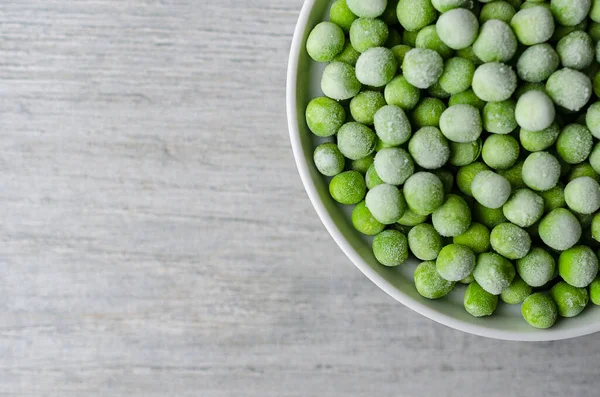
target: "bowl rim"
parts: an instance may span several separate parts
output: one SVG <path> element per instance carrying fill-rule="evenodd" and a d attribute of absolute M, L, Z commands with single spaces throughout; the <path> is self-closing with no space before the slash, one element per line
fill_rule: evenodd
<path fill-rule="evenodd" d="M 372 269 L 360 256 L 346 239 L 325 207 L 319 197 L 315 183 L 310 175 L 309 165 L 304 155 L 298 126 L 300 121 L 297 109 L 297 99 L 298 67 L 301 52 L 304 48 L 303 38 L 307 29 L 311 11 L 316 2 L 321 0 L 305 0 L 299 15 L 292 40 L 288 63 L 286 90 L 286 104 L 289 136 L 296 165 L 306 192 L 316 212 L 329 234 L 344 253 L 360 271 L 383 291 L 408 308 L 438 323 L 463 332 L 490 338 L 512 341 L 549 341 L 573 338 L 590 334 L 600 331 L 600 323 L 593 323 L 575 328 L 548 329 L 538 332 L 524 333 L 517 331 L 508 331 L 464 322 L 451 316 L 435 311 L 397 289 L 388 281 Z"/>

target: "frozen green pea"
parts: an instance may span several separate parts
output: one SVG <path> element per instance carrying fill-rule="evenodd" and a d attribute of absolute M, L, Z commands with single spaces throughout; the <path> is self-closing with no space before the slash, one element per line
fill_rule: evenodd
<path fill-rule="evenodd" d="M 532 131 L 522 128 L 520 130 L 519 136 L 520 142 L 524 149 L 531 152 L 536 152 L 545 150 L 553 145 L 556 141 L 561 132 L 557 123 L 553 122 L 550 126 L 540 131 Z"/>
<path fill-rule="evenodd" d="M 502 208 L 492 209 L 484 206 L 477 202 L 474 203 L 473 210 L 473 219 L 478 222 L 482 223 L 484 225 L 488 228 L 492 229 L 496 226 L 507 221 L 503 213 Z"/>
<path fill-rule="evenodd" d="M 507 134 L 513 131 L 518 125 L 515 116 L 516 103 L 513 100 L 509 99 L 501 102 L 488 102 L 483 109 L 483 124 L 484 130 L 497 134 Z"/>
<path fill-rule="evenodd" d="M 408 243 L 405 235 L 399 231 L 395 230 L 386 230 L 374 236 L 372 247 L 374 255 L 378 262 L 385 266 L 392 267 L 398 266 L 404 263 L 408 258 Z"/>
<path fill-rule="evenodd" d="M 349 41 L 347 41 L 342 52 L 335 57 L 334 61 L 344 62 L 354 67 L 360 55 L 361 54 L 354 49 Z"/>
<path fill-rule="evenodd" d="M 520 304 L 532 293 L 532 288 L 526 283 L 517 275 L 509 286 L 501 292 L 500 297 L 502 301 L 508 304 Z"/>
<path fill-rule="evenodd" d="M 484 62 L 507 62 L 512 59 L 516 52 L 517 48 L 517 40 L 510 26 L 505 22 L 496 19 L 487 21 L 483 24 L 480 30 L 479 35 L 473 45 L 473 50 L 475 55 Z"/>
<path fill-rule="evenodd" d="M 587 32 L 592 38 L 594 42 L 596 42 L 600 41 L 600 23 L 598 23 L 594 21 L 589 24 Z"/>
<path fill-rule="evenodd" d="M 416 47 L 416 39 L 418 34 L 418 30 L 416 31 L 411 31 L 405 30 L 402 34 L 403 38 L 403 44 L 410 46 L 412 48 Z"/>
<path fill-rule="evenodd" d="M 472 89 L 468 89 L 468 90 L 451 96 L 448 101 L 449 106 L 461 105 L 462 104 L 467 105 L 471 105 L 479 110 L 483 110 L 486 104 L 484 101 L 477 97 L 477 96 Z"/>
<path fill-rule="evenodd" d="M 358 122 L 367 125 L 373 125 L 376 112 L 386 104 L 383 94 L 375 91 L 363 91 L 356 95 L 350 102 L 350 111 L 353 118 Z"/>
<path fill-rule="evenodd" d="M 521 189 L 516 191 L 503 207 L 503 211 L 506 218 L 511 222 L 521 227 L 525 228 L 531 226 L 539 220 L 540 220 L 544 212 L 544 201 L 539 195 L 528 189 Z"/>
<path fill-rule="evenodd" d="M 384 230 L 385 225 L 381 223 L 375 219 L 370 211 L 366 206 L 365 200 L 360 202 L 360 203 L 356 205 L 352 212 L 351 218 L 353 225 L 357 231 L 363 234 L 371 236 L 378 234 Z"/>
<path fill-rule="evenodd" d="M 421 260 L 435 260 L 442 248 L 443 243 L 441 237 L 432 225 L 423 223 L 412 228 L 408 234 L 408 244 L 410 249 L 414 256 Z"/>
<path fill-rule="evenodd" d="M 350 40 L 354 49 L 361 53 L 369 49 L 370 48 L 383 46 L 389 35 L 389 30 L 387 25 L 382 21 L 378 19 L 364 18 L 358 18 L 352 23 L 349 34 Z"/>
<path fill-rule="evenodd" d="M 413 160 L 406 150 L 399 148 L 385 148 L 376 153 L 374 164 L 377 174 L 385 183 L 395 185 L 402 185 L 414 172 L 414 164 Z"/>
<path fill-rule="evenodd" d="M 445 110 L 440 119 L 440 128 L 445 137 L 452 141 L 461 143 L 470 142 L 477 140 L 481 134 L 483 129 L 480 113 L 476 108 L 470 105 L 454 105 Z"/>
<path fill-rule="evenodd" d="M 471 225 L 463 234 L 453 237 L 453 243 L 465 246 L 471 249 L 474 253 L 479 254 L 489 251 L 490 247 L 490 232 L 487 227 L 480 223 L 473 222 Z"/>
<path fill-rule="evenodd" d="M 330 183 L 329 190 L 332 197 L 338 202 L 342 204 L 357 204 L 364 199 L 366 192 L 366 184 L 363 176 L 359 173 L 355 171 L 346 171 L 334 176 Z"/>
<path fill-rule="evenodd" d="M 309 35 L 306 46 L 309 56 L 314 60 L 318 62 L 330 62 L 344 49 L 345 37 L 343 30 L 337 24 L 330 22 L 322 22 L 315 26 Z"/>
<path fill-rule="evenodd" d="M 560 176 L 561 166 L 557 159 L 547 152 L 537 152 L 529 154 L 524 163 L 522 172 L 523 180 L 528 187 L 537 191 L 545 191 L 550 189 L 557 185 Z"/>
<path fill-rule="evenodd" d="M 411 125 L 405 113 L 400 107 L 392 105 L 388 105 L 380 108 L 374 115 L 374 125 L 376 133 L 380 140 L 387 145 L 394 146 L 400 145 L 408 141 L 412 133 Z"/>
<path fill-rule="evenodd" d="M 444 70 L 439 80 L 440 87 L 450 94 L 456 94 L 465 91 L 470 88 L 475 70 L 475 66 L 473 62 L 463 58 L 455 57 L 447 60 L 444 65 Z"/>
<path fill-rule="evenodd" d="M 361 0 L 347 0 L 347 5 L 350 10 L 356 15 L 360 17 L 371 18 L 376 18 L 382 15 L 385 10 L 387 6 L 387 0 L 371 0 L 367 1 Z"/>
<path fill-rule="evenodd" d="M 420 30 L 417 36 L 416 41 L 416 48 L 429 49 L 437 52 L 442 58 L 447 59 L 452 56 L 453 50 L 445 44 L 440 38 L 437 33 L 435 25 L 429 25 Z"/>
<path fill-rule="evenodd" d="M 573 180 L 566 185 L 564 192 L 566 204 L 572 210 L 581 214 L 591 214 L 600 209 L 600 184 L 594 179 L 588 176 L 583 176 Z"/>
<path fill-rule="evenodd" d="M 578 31 L 574 31 L 563 38 L 559 41 L 556 47 L 556 50 L 559 56 L 563 67 L 581 70 L 591 65 L 591 64 L 594 59 L 594 44 L 590 36 L 586 32 Z"/>
<path fill-rule="evenodd" d="M 462 143 L 450 142 L 450 154 L 449 163 L 452 165 L 461 167 L 472 163 L 478 159 L 481 153 L 482 149 L 482 143 L 481 138 L 477 140 L 472 142 Z"/>
<path fill-rule="evenodd" d="M 562 317 L 568 318 L 577 316 L 579 314 L 585 309 L 589 301 L 589 297 L 587 289 L 574 287 L 564 282 L 560 282 L 550 289 L 550 295 L 556 304 L 558 309 L 558 314 Z"/>
<path fill-rule="evenodd" d="M 354 67 L 344 62 L 331 62 L 324 70 L 321 81 L 321 88 L 324 94 L 328 97 L 339 101 L 349 99 L 353 97 L 361 91 L 361 83 L 356 78 Z"/>
<path fill-rule="evenodd" d="M 398 66 L 396 58 L 391 50 L 383 47 L 374 47 L 368 49 L 361 54 L 356 64 L 356 78 L 363 84 L 374 87 L 383 87 L 393 79 L 396 73 Z"/>
<path fill-rule="evenodd" d="M 569 210 L 562 208 L 557 208 L 545 216 L 540 223 L 539 228 L 539 236 L 546 245 L 556 250 L 563 251 L 573 247 L 580 239 L 582 232 L 581 225 L 576 217 Z"/>
<path fill-rule="evenodd" d="M 502 170 L 510 168 L 517 161 L 519 154 L 519 145 L 516 139 L 509 135 L 501 135 L 495 134 L 489 136 L 484 142 L 482 150 L 482 158 L 488 166 L 494 169 Z"/>
<path fill-rule="evenodd" d="M 531 239 L 528 233 L 522 228 L 511 223 L 503 223 L 493 228 L 490 235 L 490 242 L 493 249 L 501 255 L 509 259 L 520 259 L 526 256 L 531 247 Z"/>
<path fill-rule="evenodd" d="M 454 178 L 453 173 L 447 170 L 439 169 L 438 170 L 434 170 L 433 173 L 441 180 L 443 185 L 444 185 L 444 190 L 446 194 L 450 193 L 452 191 L 454 184 Z"/>
<path fill-rule="evenodd" d="M 417 31 L 434 22 L 437 16 L 437 13 L 430 0 L 399 0 L 397 8 L 397 12 L 398 20 L 405 30 L 410 31 Z"/>
<path fill-rule="evenodd" d="M 566 26 L 573 26 L 578 24 L 585 19 L 591 7 L 591 0 L 552 0 L 550 5 L 551 7 L 552 14 L 559 24 Z"/>
<path fill-rule="evenodd" d="M 400 44 L 391 48 L 391 50 L 395 57 L 397 61 L 398 67 L 399 70 L 401 66 L 405 56 L 405 55 L 413 48 L 409 46 L 404 44 Z"/>
<path fill-rule="evenodd" d="M 358 17 L 349 8 L 346 0 L 336 0 L 331 6 L 329 15 L 330 17 L 330 21 L 336 24 L 342 28 L 346 33 L 349 32 L 350 28 L 352 24 Z"/>
<path fill-rule="evenodd" d="M 335 143 L 325 143 L 318 146 L 315 150 L 313 156 L 314 162 L 316 167 L 320 173 L 326 176 L 334 176 L 340 173 L 344 170 L 345 161 L 344 157 Z"/>
<path fill-rule="evenodd" d="M 591 3 L 591 8 L 589 12 L 589 16 L 591 20 L 597 23 L 600 22 L 600 1 L 596 0 L 592 0 Z"/>
<path fill-rule="evenodd" d="M 432 214 L 432 222 L 434 227 L 439 234 L 445 237 L 451 237 L 459 235 L 465 232 L 469 227 L 471 223 L 471 215 L 470 210 L 466 202 L 461 197 L 451 194 L 446 197 L 446 202 Z"/>
<path fill-rule="evenodd" d="M 589 156 L 591 152 L 593 144 L 593 138 L 589 130 L 584 126 L 577 124 L 570 124 L 561 131 L 556 143 L 556 148 L 559 155 L 564 161 L 570 164 L 576 164 L 585 161 Z"/>
<path fill-rule="evenodd" d="M 417 105 L 412 114 L 413 123 L 419 128 L 428 126 L 439 127 L 439 122 L 441 115 L 447 108 L 444 102 L 437 98 L 425 98 Z"/>
<path fill-rule="evenodd" d="M 437 82 L 443 71 L 443 60 L 439 54 L 433 50 L 418 48 L 414 48 L 405 55 L 402 67 L 404 74 L 404 76 L 409 83 L 418 88 L 425 89 Z"/>
<path fill-rule="evenodd" d="M 522 305 L 521 309 L 522 315 L 526 322 L 533 327 L 540 329 L 546 329 L 552 327 L 556 322 L 558 315 L 557 306 L 550 296 L 540 292 L 533 294 L 526 298 Z"/>
<path fill-rule="evenodd" d="M 589 130 L 594 137 L 600 139 L 600 102 L 594 102 L 588 109 L 586 115 L 586 125 Z"/>
<path fill-rule="evenodd" d="M 549 212 L 557 208 L 561 208 L 566 206 L 566 202 L 564 196 L 564 188 L 562 185 L 558 185 L 553 188 L 549 190 L 542 192 L 538 192 L 544 201 L 544 212 Z"/>
<path fill-rule="evenodd" d="M 473 4 L 473 0 L 430 0 L 434 8 L 441 13 L 449 11 L 456 8 L 471 8 Z"/>
<path fill-rule="evenodd" d="M 546 84 L 546 91 L 556 104 L 570 111 L 578 111 L 586 105 L 590 98 L 592 93 L 592 87 L 590 79 L 584 74 L 578 71 L 568 68 L 564 68 L 553 73 L 549 78 Z"/>
<path fill-rule="evenodd" d="M 436 260 L 436 268 L 441 277 L 449 281 L 459 281 L 468 276 L 469 276 L 475 267 L 476 261 L 476 257 L 472 250 L 465 246 L 456 244 L 450 244 L 441 249 Z"/>
<path fill-rule="evenodd" d="M 491 171 L 481 171 L 472 179 L 471 189 L 473 196 L 479 203 L 489 208 L 498 208 L 502 207 L 509 197 L 511 192 L 511 185 L 507 179 Z"/>
<path fill-rule="evenodd" d="M 556 269 L 556 264 L 554 258 L 546 251 L 538 247 L 533 247 L 526 256 L 520 259 L 516 263 L 516 268 L 517 272 L 526 283 L 532 287 L 541 287 L 548 283 L 554 277 Z"/>
<path fill-rule="evenodd" d="M 600 277 L 598 277 L 590 284 L 589 289 L 589 293 L 590 299 L 594 305 L 600 305 Z"/>
<path fill-rule="evenodd" d="M 548 41 L 553 35 L 555 28 L 554 19 L 551 12 L 546 8 L 537 6 L 532 8 L 522 9 L 515 14 L 510 23 L 515 33 L 517 38 L 522 44 L 530 46 Z"/>
<path fill-rule="evenodd" d="M 427 93 L 432 97 L 440 99 L 446 99 L 450 97 L 451 95 L 442 88 L 438 81 L 431 86 L 427 89 Z"/>
<path fill-rule="evenodd" d="M 510 66 L 500 63 L 495 62 L 484 64 L 478 67 L 474 74 L 472 85 L 473 90 L 478 97 L 484 101 L 490 102 L 497 102 L 509 99 L 515 91 L 517 86 L 517 78 L 515 73 Z"/>
<path fill-rule="evenodd" d="M 499 20 L 509 24 L 516 12 L 514 7 L 506 1 L 493 1 L 488 3 L 483 6 L 480 13 L 479 18 L 480 24 L 490 20 Z"/>
<path fill-rule="evenodd" d="M 430 299 L 439 299 L 451 292 L 455 284 L 454 282 L 448 281 L 442 278 L 437 271 L 434 261 L 426 261 L 418 265 L 414 273 L 414 280 L 415 286 L 419 294 L 424 297 Z"/>
<path fill-rule="evenodd" d="M 395 186 L 387 184 L 381 184 L 368 191 L 365 202 L 367 207 L 375 219 L 379 222 L 386 225 L 396 223 L 402 216 L 406 209 L 406 202 L 400 190 Z"/>
<path fill-rule="evenodd" d="M 423 223 L 427 220 L 427 216 L 424 216 L 416 214 L 409 209 L 411 208 L 407 208 L 403 216 L 398 220 L 398 224 L 403 226 L 412 227 Z"/>
<path fill-rule="evenodd" d="M 411 110 L 419 103 L 420 97 L 420 90 L 408 82 L 404 76 L 401 75 L 396 77 L 386 85 L 384 93 L 385 99 L 388 104 L 397 106 L 405 110 Z"/>
<path fill-rule="evenodd" d="M 461 192 L 470 197 L 472 197 L 472 192 L 471 188 L 473 179 L 481 172 L 489 170 L 489 167 L 483 163 L 479 162 L 475 162 L 468 165 L 460 167 L 457 173 L 457 184 Z"/>
<path fill-rule="evenodd" d="M 369 166 L 369 167 L 365 175 L 366 185 L 369 190 L 375 187 L 375 186 L 385 183 L 379 177 L 376 172 L 374 163 Z"/>
<path fill-rule="evenodd" d="M 427 172 L 419 172 L 414 174 L 405 182 L 403 190 L 406 201 L 410 209 L 415 213 L 419 215 L 428 215 L 432 213 L 444 203 L 444 189 L 441 180 L 434 174 Z"/>
<path fill-rule="evenodd" d="M 414 133 L 409 142 L 408 149 L 415 162 L 420 166 L 426 169 L 436 169 L 442 167 L 448 160 L 450 156 L 450 150 L 448 142 L 440 130 L 435 127 L 423 127 Z"/>
<path fill-rule="evenodd" d="M 498 301 L 498 296 L 490 293 L 485 290 L 476 282 L 472 282 L 468 286 L 465 292 L 464 299 L 464 306 L 466 311 L 475 317 L 491 316 L 496 309 Z"/>
<path fill-rule="evenodd" d="M 337 138 L 338 148 L 345 157 L 352 160 L 357 160 L 365 157 L 374 152 L 376 141 L 376 134 L 368 127 L 356 122 L 351 122 L 343 125 L 338 131 Z"/>
<path fill-rule="evenodd" d="M 320 97 L 312 100 L 308 105 L 306 111 L 306 119 L 309 129 L 316 135 L 320 137 L 326 137 L 334 135 L 344 123 L 346 116 L 344 109 L 338 102 L 326 97 Z"/>
<path fill-rule="evenodd" d="M 476 266 L 473 272 L 473 275 L 477 283 L 487 292 L 494 295 L 500 295 L 500 293 L 510 285 L 516 274 L 515 270 L 511 262 L 499 255 L 494 253 L 483 253 L 478 256 Z"/>
<path fill-rule="evenodd" d="M 525 93 L 518 99 L 515 110 L 515 118 L 520 127 L 532 131 L 540 131 L 549 127 L 555 119 L 555 107 L 550 97 L 546 93 L 534 90 Z"/>
<path fill-rule="evenodd" d="M 371 154 L 363 158 L 356 160 L 352 160 L 350 163 L 350 170 L 356 171 L 364 175 L 365 175 L 369 167 L 374 164 L 374 154 Z"/>
<path fill-rule="evenodd" d="M 552 73 L 558 68 L 560 61 L 559 55 L 556 52 L 549 44 L 544 43 L 542 44 L 537 44 L 527 48 L 521 55 L 519 58 L 516 66 L 518 75 L 522 80 L 529 82 L 542 82 L 549 78 Z"/>
<path fill-rule="evenodd" d="M 449 47 L 456 50 L 467 48 L 473 44 L 477 37 L 479 28 L 479 23 L 476 16 L 469 10 L 462 8 L 456 8 L 443 13 L 436 22 L 436 26 L 437 32 L 441 40 Z"/>

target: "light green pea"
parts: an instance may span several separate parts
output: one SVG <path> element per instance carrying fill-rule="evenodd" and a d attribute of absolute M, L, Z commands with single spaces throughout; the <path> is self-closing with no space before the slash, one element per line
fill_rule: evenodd
<path fill-rule="evenodd" d="M 327 65 L 323 73 L 321 81 L 321 88 L 323 93 L 328 97 L 339 101 L 349 99 L 353 97 L 360 92 L 362 85 L 356 78 L 354 67 L 346 63 L 336 61 Z"/>
<path fill-rule="evenodd" d="M 370 211 L 366 206 L 365 201 L 361 201 L 360 203 L 356 205 L 352 212 L 351 218 L 353 225 L 357 231 L 363 234 L 372 236 L 378 234 L 384 230 L 385 225 L 376 220 L 373 216 Z"/>
<path fill-rule="evenodd" d="M 424 98 L 413 111 L 412 116 L 413 123 L 419 128 L 426 127 L 426 126 L 439 127 L 439 121 L 442 114 L 447 108 L 443 101 L 437 98 Z"/>
<path fill-rule="evenodd" d="M 309 35 L 306 46 L 309 56 L 314 60 L 318 62 L 330 62 L 344 49 L 345 38 L 343 30 L 339 26 L 334 23 L 328 22 L 322 22 L 315 26 Z"/>
<path fill-rule="evenodd" d="M 532 288 L 526 283 L 517 275 L 509 286 L 501 292 L 500 297 L 502 301 L 508 304 L 520 304 L 532 293 Z"/>
<path fill-rule="evenodd" d="M 427 261 L 428 260 L 435 260 L 442 248 L 443 244 L 442 238 L 432 225 L 423 223 L 412 228 L 408 234 L 408 242 L 410 250 L 418 259 Z"/>
<path fill-rule="evenodd" d="M 448 281 L 442 278 L 437 271 L 434 260 L 420 263 L 415 270 L 414 277 L 415 286 L 419 294 L 424 297 L 430 299 L 439 299 L 449 294 L 452 290 L 455 284 L 454 282 Z"/>
<path fill-rule="evenodd" d="M 540 292 L 533 294 L 526 298 L 522 305 L 521 309 L 523 318 L 525 319 L 527 323 L 536 328 L 541 329 L 546 329 L 552 327 L 556 322 L 558 315 L 557 306 L 550 296 Z"/>
<path fill-rule="evenodd" d="M 481 172 L 489 170 L 489 167 L 483 163 L 479 162 L 475 162 L 468 165 L 460 167 L 457 173 L 457 184 L 461 192 L 467 196 L 471 197 L 473 196 L 471 188 L 473 179 Z"/>
<path fill-rule="evenodd" d="M 446 197 L 446 202 L 432 214 L 432 222 L 434 227 L 439 234 L 445 237 L 451 237 L 459 235 L 465 232 L 469 227 L 471 223 L 471 212 L 466 202 L 461 197 L 451 194 Z"/>
<path fill-rule="evenodd" d="M 559 155 L 564 161 L 570 164 L 577 164 L 586 160 L 589 156 L 592 150 L 593 142 L 593 138 L 590 131 L 584 126 L 577 124 L 570 124 L 563 129 L 556 142 L 556 148 Z"/>
<path fill-rule="evenodd" d="M 359 173 L 355 171 L 346 171 L 334 176 L 330 183 L 329 190 L 332 197 L 338 202 L 342 204 L 357 204 L 364 199 L 366 192 L 366 184 L 363 176 Z"/>
<path fill-rule="evenodd" d="M 306 119 L 309 129 L 316 135 L 320 137 L 326 137 L 334 135 L 344 123 L 346 116 L 344 109 L 338 102 L 326 97 L 320 97 L 312 100 L 308 105 L 306 111 Z"/>
<path fill-rule="evenodd" d="M 398 266 L 404 263 L 408 258 L 408 245 L 406 237 L 404 234 L 396 230 L 385 230 L 374 237 L 372 246 L 374 254 L 379 263 L 385 266 L 392 267 Z"/>
<path fill-rule="evenodd" d="M 417 36 L 416 41 L 416 48 L 429 49 L 437 52 L 442 58 L 447 59 L 451 57 L 454 51 L 443 42 L 438 35 L 436 29 L 436 25 L 429 25 L 420 30 Z"/>
<path fill-rule="evenodd" d="M 355 50 L 361 53 L 364 52 L 370 48 L 383 46 L 389 35 L 389 28 L 384 22 L 378 19 L 364 18 L 358 18 L 352 23 L 349 34 L 350 40 Z"/>
<path fill-rule="evenodd" d="M 485 290 L 476 282 L 472 282 L 468 286 L 465 292 L 464 299 L 464 306 L 466 311 L 474 317 L 483 317 L 492 315 L 496 309 L 498 301 L 498 296 L 490 293 Z"/>
<path fill-rule="evenodd" d="M 587 289 L 574 287 L 564 282 L 560 282 L 550 289 L 550 295 L 556 304 L 558 309 L 558 314 L 562 317 L 568 318 L 577 316 L 579 314 L 585 309 L 589 301 L 589 297 Z"/>
<path fill-rule="evenodd" d="M 539 225 L 539 236 L 546 245 L 556 250 L 563 251 L 573 247 L 579 240 L 582 234 L 582 228 L 578 219 L 569 210 L 562 208 L 557 208 L 552 211 L 543 218 Z"/>
<path fill-rule="evenodd" d="M 440 179 L 432 173 L 426 172 L 419 172 L 414 174 L 406 180 L 403 190 L 406 201 L 410 209 L 415 213 L 419 215 L 430 215 L 444 203 L 444 188 Z"/>
<path fill-rule="evenodd" d="M 520 259 L 526 256 L 530 249 L 532 241 L 528 233 L 523 229 L 518 226 L 511 223 L 502 223 L 492 229 L 490 236 L 490 242 L 493 249 L 498 253 L 508 259 Z"/>
<path fill-rule="evenodd" d="M 467 59 L 456 57 L 447 60 L 444 66 L 444 70 L 439 80 L 439 83 L 442 89 L 452 95 L 465 91 L 470 88 L 475 70 L 475 66 L 473 62 Z"/>
<path fill-rule="evenodd" d="M 325 143 L 318 146 L 315 150 L 313 156 L 314 162 L 316 167 L 320 173 L 326 176 L 334 176 L 340 173 L 344 170 L 345 162 L 344 156 L 342 154 L 335 143 Z"/>
<path fill-rule="evenodd" d="M 532 131 L 522 128 L 520 130 L 519 136 L 520 142 L 524 149 L 531 152 L 536 152 L 545 150 L 554 145 L 561 131 L 557 123 L 553 122 L 549 127 L 540 131 Z"/>
<path fill-rule="evenodd" d="M 388 105 L 394 105 L 399 107 L 406 111 L 414 108 L 419 102 L 421 94 L 419 89 L 409 83 L 404 76 L 401 75 L 396 77 L 386 85 L 384 93 L 385 99 Z"/>
<path fill-rule="evenodd" d="M 556 270 L 556 264 L 554 258 L 547 252 L 543 249 L 538 247 L 533 247 L 526 256 L 518 260 L 516 264 L 516 269 L 521 278 L 529 285 L 532 287 L 541 287 L 548 283 L 554 277 Z"/>
<path fill-rule="evenodd" d="M 478 256 L 477 260 L 477 264 L 473 273 L 476 282 L 487 292 L 494 295 L 500 295 L 501 292 L 508 287 L 513 280 L 516 274 L 514 267 L 510 261 L 500 255 L 493 253 L 483 253 Z"/>
<path fill-rule="evenodd" d="M 465 246 L 471 249 L 474 253 L 479 254 L 489 251 L 490 247 L 490 232 L 488 228 L 482 224 L 474 222 L 471 225 L 463 234 L 453 237 L 453 243 Z"/>
<path fill-rule="evenodd" d="M 382 93 L 374 91 L 364 91 L 353 97 L 350 103 L 350 112 L 355 121 L 359 122 L 359 123 L 371 126 L 374 124 L 374 117 L 377 111 L 386 105 L 384 97 Z"/>
<path fill-rule="evenodd" d="M 484 141 L 482 152 L 482 158 L 488 166 L 494 169 L 502 170 L 510 168 L 517 160 L 520 152 L 519 145 L 516 139 L 509 135 L 501 135 L 495 134 L 490 136 Z"/>
<path fill-rule="evenodd" d="M 349 8 L 346 0 L 336 0 L 332 5 L 329 13 L 330 21 L 336 24 L 342 28 L 344 32 L 348 33 L 353 22 L 358 18 Z"/>
<path fill-rule="evenodd" d="M 483 109 L 483 126 L 486 131 L 498 134 L 508 134 L 514 130 L 518 125 L 515 116 L 516 103 L 510 99 L 500 102 L 488 102 Z"/>
<path fill-rule="evenodd" d="M 481 153 L 482 149 L 482 143 L 481 139 L 472 142 L 462 143 L 450 142 L 450 154 L 449 163 L 455 166 L 461 167 L 472 163 L 478 159 Z"/>

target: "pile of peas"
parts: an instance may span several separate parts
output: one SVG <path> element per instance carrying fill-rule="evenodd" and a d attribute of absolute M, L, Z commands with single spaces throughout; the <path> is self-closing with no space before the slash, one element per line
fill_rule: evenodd
<path fill-rule="evenodd" d="M 478 0 L 336 0 L 331 7 L 328 21 L 316 25 L 310 34 L 305 47 L 312 60 L 327 63 L 320 82 L 324 96 L 312 100 L 306 108 L 306 121 L 313 134 L 330 141 L 319 145 L 314 152 L 315 167 L 330 180 L 331 197 L 341 204 L 354 205 L 351 222 L 360 233 L 373 237 L 372 247 L 375 258 L 384 266 L 401 266 L 411 254 L 421 261 L 414 273 L 415 289 L 427 299 L 443 298 L 459 283 L 466 284 L 463 307 L 475 317 L 493 315 L 499 300 L 512 305 L 520 304 L 523 317 L 534 328 L 549 328 L 561 317 L 576 317 L 590 302 L 600 306 L 600 284 L 598 252 L 600 240 L 600 118 L 600 66 L 600 0 Z"/>

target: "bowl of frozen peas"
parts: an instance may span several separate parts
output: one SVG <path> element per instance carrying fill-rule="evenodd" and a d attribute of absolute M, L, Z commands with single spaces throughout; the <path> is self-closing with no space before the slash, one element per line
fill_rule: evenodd
<path fill-rule="evenodd" d="M 393 298 L 426 317 L 459 330 L 497 339 L 535 341 L 571 338 L 600 331 L 600 50 L 600 0 L 496 1 L 452 0 L 306 0 L 300 14 L 290 53 L 287 87 L 287 106 L 290 138 L 299 173 L 315 209 L 331 236 L 358 269 Z"/>

